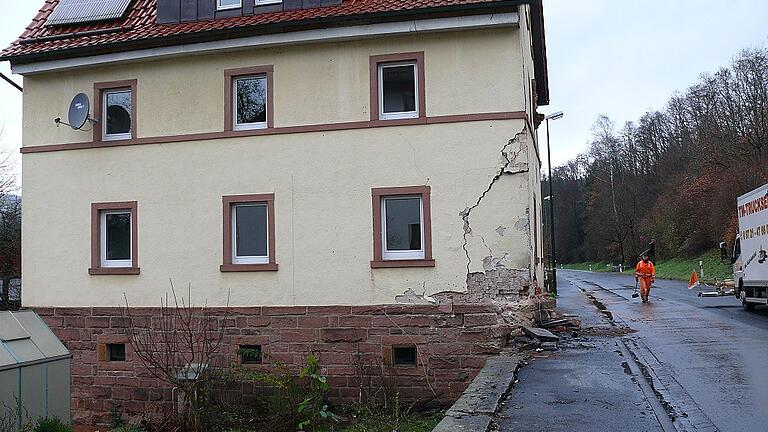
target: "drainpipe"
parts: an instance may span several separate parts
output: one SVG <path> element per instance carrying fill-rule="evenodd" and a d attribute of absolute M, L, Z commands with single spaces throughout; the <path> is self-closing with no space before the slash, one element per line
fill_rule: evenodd
<path fill-rule="evenodd" d="M 4 74 L 1 71 L 0 74 L 0 78 L 1 78 L 7 82 L 21 92 L 23 92 L 23 88 Z"/>

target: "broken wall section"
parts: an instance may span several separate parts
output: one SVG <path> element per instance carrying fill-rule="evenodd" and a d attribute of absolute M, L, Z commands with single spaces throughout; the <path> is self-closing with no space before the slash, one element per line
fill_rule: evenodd
<path fill-rule="evenodd" d="M 507 310 L 528 310 L 536 291 L 537 282 L 535 265 L 536 247 L 531 233 L 532 215 L 539 210 L 532 208 L 531 176 L 538 176 L 537 163 L 529 163 L 533 138 L 529 129 L 524 128 L 500 148 L 498 165 L 484 191 L 479 191 L 477 200 L 458 214 L 463 219 L 464 235 L 464 249 L 467 259 L 466 293 L 449 291 L 433 294 L 433 298 L 442 303 L 489 303 L 498 305 Z"/>

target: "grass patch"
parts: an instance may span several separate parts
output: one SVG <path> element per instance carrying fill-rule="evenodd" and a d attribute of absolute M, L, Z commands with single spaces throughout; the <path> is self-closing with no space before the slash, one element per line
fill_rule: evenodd
<path fill-rule="evenodd" d="M 565 269 L 586 271 L 601 272 L 611 272 L 611 265 L 607 262 L 583 262 L 585 263 L 562 264 L 562 268 Z"/>
<path fill-rule="evenodd" d="M 396 415 L 389 413 L 378 412 L 366 410 L 362 410 L 358 415 L 355 423 L 345 428 L 341 429 L 344 432 L 430 432 L 441 421 L 444 416 L 444 411 L 434 411 L 426 412 L 410 411 L 404 414 Z"/>
<path fill-rule="evenodd" d="M 699 271 L 699 261 L 703 262 L 705 280 L 710 281 L 716 279 L 729 279 L 733 277 L 731 266 L 724 264 L 720 261 L 720 254 L 718 250 L 711 250 L 697 257 L 687 258 L 678 258 L 658 261 L 655 265 L 657 278 L 688 281 L 693 271 Z M 607 263 L 588 263 L 563 264 L 563 268 L 567 269 L 588 271 L 591 264 L 593 272 L 609 272 L 610 268 Z M 631 267 L 622 273 L 632 275 L 635 271 Z"/>
<path fill-rule="evenodd" d="M 689 280 L 693 271 L 698 271 L 699 267 L 699 261 L 702 261 L 704 270 L 704 280 L 725 279 L 729 279 L 733 277 L 731 265 L 723 264 L 720 260 L 720 256 L 719 251 L 710 251 L 700 256 L 693 258 L 680 258 L 660 261 L 656 266 L 657 277 L 666 279 Z"/>

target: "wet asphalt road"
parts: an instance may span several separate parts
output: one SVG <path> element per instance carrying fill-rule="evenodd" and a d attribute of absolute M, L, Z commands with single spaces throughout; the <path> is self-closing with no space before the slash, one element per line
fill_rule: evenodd
<path fill-rule="evenodd" d="M 583 331 L 575 338 L 567 338 L 560 343 L 560 350 L 553 353 L 541 352 L 521 371 L 514 391 L 502 406 L 497 422 L 500 431 L 768 431 L 768 308 L 760 307 L 754 312 L 745 312 L 735 297 L 701 298 L 683 282 L 659 280 L 652 292 L 650 304 L 642 304 L 631 296 L 634 285 L 633 277 L 614 274 L 560 271 L 558 307 L 570 314 L 580 315 Z M 600 313 L 598 306 L 606 308 L 611 314 Z"/>

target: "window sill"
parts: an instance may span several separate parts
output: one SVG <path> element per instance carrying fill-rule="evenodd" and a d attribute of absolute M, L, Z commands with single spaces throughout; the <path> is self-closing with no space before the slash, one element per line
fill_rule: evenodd
<path fill-rule="evenodd" d="M 382 119 L 382 118 L 371 121 L 371 125 L 375 127 L 378 126 L 398 126 L 405 125 L 426 124 L 428 120 L 424 117 L 416 117 L 412 118 L 403 118 L 395 119 L 397 118 L 387 119 Z"/>
<path fill-rule="evenodd" d="M 408 260 L 378 260 L 371 261 L 371 268 L 392 268 L 415 267 L 435 267 L 435 259 L 410 259 Z"/>
<path fill-rule="evenodd" d="M 400 120 L 410 120 L 417 119 L 422 117 L 419 112 L 411 111 L 413 112 L 392 113 L 388 113 L 380 114 L 379 120 L 383 121 Z"/>
<path fill-rule="evenodd" d="M 106 142 L 125 141 L 129 141 L 133 139 L 133 135 L 129 133 L 127 134 L 126 134 L 104 135 L 103 134 L 101 140 Z"/>
<path fill-rule="evenodd" d="M 261 130 L 269 128 L 267 122 L 261 123 L 241 124 L 237 124 L 233 126 L 232 130 L 236 132 L 243 131 Z"/>
<path fill-rule="evenodd" d="M 268 264 L 224 264 L 220 266 L 220 272 L 250 272 L 273 271 L 278 271 L 278 263 L 270 263 Z"/>
<path fill-rule="evenodd" d="M 136 275 L 140 274 L 140 267 L 113 267 L 109 268 L 103 267 L 98 268 L 89 268 L 87 272 L 91 275 Z"/>
<path fill-rule="evenodd" d="M 102 138 L 99 140 L 94 141 L 94 145 L 98 146 L 99 145 L 119 146 L 124 145 L 132 145 L 138 143 L 134 136 L 129 137 L 121 138 Z"/>

